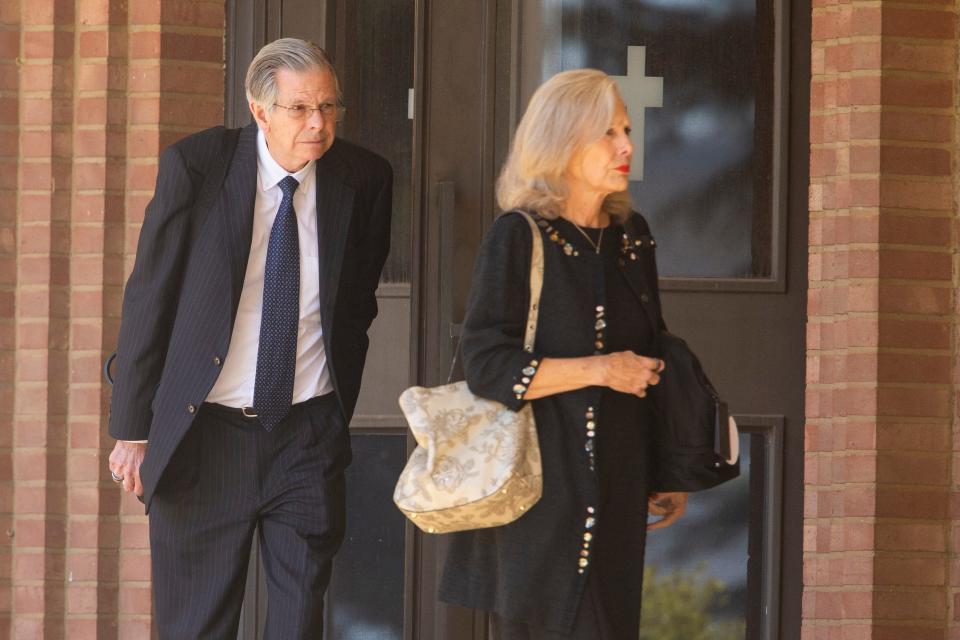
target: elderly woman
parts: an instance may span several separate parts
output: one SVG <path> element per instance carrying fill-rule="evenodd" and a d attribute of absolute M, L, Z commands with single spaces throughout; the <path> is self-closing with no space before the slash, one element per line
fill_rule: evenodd
<path fill-rule="evenodd" d="M 575 70 L 557 74 L 536 91 L 516 132 L 513 146 L 498 183 L 498 201 L 506 213 L 494 223 L 479 252 L 462 340 L 466 379 L 474 394 L 502 402 L 515 411 L 532 401 L 537 424 L 544 479 L 542 499 L 518 520 L 505 526 L 453 534 L 440 591 L 441 600 L 491 612 L 495 640 L 637 638 L 639 626 L 647 509 L 665 517 L 648 528 L 667 526 L 685 511 L 686 493 L 652 494 L 657 461 L 647 389 L 658 383 L 663 361 L 649 356 L 656 332 L 662 328 L 653 242 L 646 221 L 629 207 L 628 178 L 633 148 L 629 139 L 630 121 L 613 79 L 598 70 Z M 544 239 L 544 278 L 534 353 L 523 351 L 531 251 L 531 229 L 517 209 L 533 214 Z"/>

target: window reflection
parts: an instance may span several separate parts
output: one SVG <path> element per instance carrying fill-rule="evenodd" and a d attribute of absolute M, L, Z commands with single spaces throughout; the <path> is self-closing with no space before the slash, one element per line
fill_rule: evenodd
<path fill-rule="evenodd" d="M 408 96 L 413 85 L 414 25 L 413 0 L 358 0 L 346 5 L 345 61 L 338 61 L 348 110 L 340 134 L 345 138 L 383 155 L 390 163 L 394 171 L 391 251 L 384 268 L 381 280 L 388 283 L 407 283 L 411 281 L 412 263 L 412 165 L 413 127 L 408 115 Z"/>
<path fill-rule="evenodd" d="M 643 178 L 630 182 L 635 205 L 647 218 L 658 240 L 658 259 L 661 275 L 699 277 L 770 277 L 771 271 L 772 190 L 773 32 L 772 3 L 749 0 L 640 0 L 627 3 L 616 0 L 540 0 L 537 9 L 524 14 L 523 56 L 539 51 L 522 65 L 522 97 L 526 99 L 538 84 L 561 69 L 595 67 L 615 76 L 628 76 L 628 47 L 645 47 L 645 77 L 663 77 L 662 108 L 627 104 L 633 121 L 644 126 L 634 128 L 635 157 L 642 153 Z"/>
<path fill-rule="evenodd" d="M 699 638 L 715 640 L 742 640 L 747 637 L 748 620 L 755 615 L 749 608 L 748 596 L 759 568 L 757 560 L 762 544 L 762 533 L 759 524 L 763 510 L 763 435 L 740 433 L 741 476 L 710 490 L 691 495 L 686 513 L 677 523 L 666 529 L 651 532 L 647 540 L 645 577 L 641 621 L 641 640 L 661 640 Z"/>
<path fill-rule="evenodd" d="M 346 473 L 347 499 L 347 524 L 344 542 L 335 559 L 334 571 L 327 597 L 326 630 L 325 636 L 339 640 L 395 640 L 403 636 L 405 518 L 392 502 L 393 488 L 406 462 L 406 436 L 402 433 L 397 435 L 355 435 L 351 437 L 353 460 Z"/>

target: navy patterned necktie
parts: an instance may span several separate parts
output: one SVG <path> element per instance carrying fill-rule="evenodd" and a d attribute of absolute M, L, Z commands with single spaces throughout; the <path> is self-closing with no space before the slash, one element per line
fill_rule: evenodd
<path fill-rule="evenodd" d="M 293 195 L 300 183 L 291 176 L 286 176 L 279 184 L 283 197 L 270 234 L 265 265 L 262 311 L 254 393 L 254 407 L 265 430 L 269 431 L 287 415 L 292 403 L 296 363 L 299 314 L 300 272 L 298 225 L 293 203 Z"/>

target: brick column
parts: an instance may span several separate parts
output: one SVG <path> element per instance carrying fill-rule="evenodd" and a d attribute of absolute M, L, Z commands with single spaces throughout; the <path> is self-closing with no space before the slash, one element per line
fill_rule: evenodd
<path fill-rule="evenodd" d="M 74 43 L 74 7 L 49 0 L 20 3 L 19 101 L 20 161 L 18 180 L 19 206 L 17 225 L 17 275 L 14 318 L 16 358 L 13 429 L 13 525 L 10 532 L 13 544 L 13 636 L 27 638 L 64 636 L 66 523 L 67 419 L 69 408 L 69 369 L 68 328 L 70 309 L 70 198 L 74 159 L 69 137 L 74 115 L 71 107 Z"/>
<path fill-rule="evenodd" d="M 224 9 L 223 2 L 179 0 L 24 0 L 0 3 L 0 467 L 0 638 L 148 638 L 151 624 L 149 549 L 143 507 L 131 496 L 121 496 L 107 474 L 106 459 L 114 442 L 105 435 L 109 390 L 101 378 L 100 364 L 115 347 L 123 285 L 131 267 L 144 207 L 152 195 L 159 151 L 171 141 L 201 128 L 222 122 Z"/>
<path fill-rule="evenodd" d="M 957 1 L 900 2 L 814 1 L 812 46 L 810 232 L 804 563 L 803 639 L 944 639 L 952 617 L 949 577 L 953 548 L 949 517 L 960 515 L 951 494 L 951 443 L 955 429 L 956 235 Z"/>
<path fill-rule="evenodd" d="M 20 51 L 20 7 L 0 2 L 0 632 L 9 635 L 13 607 L 12 594 L 12 547 L 9 532 L 13 532 L 13 488 L 12 461 L 14 384 L 16 373 L 16 323 L 14 318 L 17 277 L 17 192 L 19 155 L 18 108 L 19 71 L 16 61 Z"/>

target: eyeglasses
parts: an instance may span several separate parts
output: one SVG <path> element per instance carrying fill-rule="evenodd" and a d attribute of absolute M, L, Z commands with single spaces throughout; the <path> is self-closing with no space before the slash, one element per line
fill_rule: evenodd
<path fill-rule="evenodd" d="M 274 107 L 279 107 L 285 109 L 289 117 L 296 120 L 303 120 L 309 118 L 317 111 L 326 119 L 332 116 L 340 116 L 346 109 L 342 105 L 327 102 L 315 107 L 311 107 L 304 104 L 284 105 L 278 103 L 274 103 Z"/>

